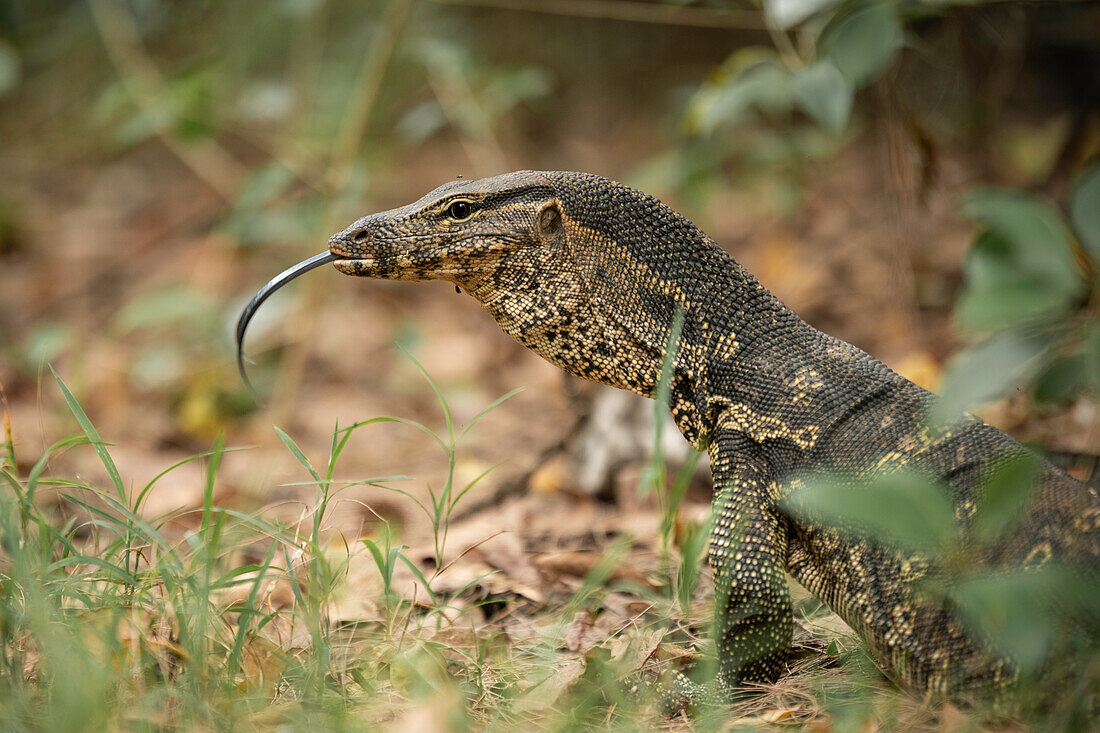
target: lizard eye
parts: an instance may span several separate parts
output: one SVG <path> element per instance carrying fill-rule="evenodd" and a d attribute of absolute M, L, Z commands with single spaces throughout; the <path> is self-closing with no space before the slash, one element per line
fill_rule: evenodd
<path fill-rule="evenodd" d="M 473 213 L 473 207 L 469 201 L 462 200 L 458 200 L 451 203 L 447 210 L 448 217 L 457 222 L 461 222 L 470 218 Z"/>

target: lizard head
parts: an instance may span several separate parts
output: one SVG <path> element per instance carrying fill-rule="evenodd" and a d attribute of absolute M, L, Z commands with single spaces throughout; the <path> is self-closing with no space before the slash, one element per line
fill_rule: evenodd
<path fill-rule="evenodd" d="M 532 260 L 523 252 L 549 243 L 561 230 L 560 203 L 556 200 L 549 182 L 538 173 L 523 171 L 475 181 L 458 180 L 443 185 L 410 205 L 362 217 L 329 239 L 329 250 L 338 257 L 334 266 L 345 274 L 378 278 L 408 280 L 446 280 L 471 290 L 484 278 L 498 272 L 506 264 Z"/>
<path fill-rule="evenodd" d="M 328 241 L 335 268 L 349 275 L 402 280 L 448 280 L 474 297 L 508 335 L 573 375 L 651 395 L 660 371 L 661 358 L 624 324 L 618 303 L 602 304 L 578 260 L 592 259 L 582 250 L 599 245 L 580 223 L 578 205 L 570 204 L 571 184 L 562 185 L 565 174 L 522 171 L 480 180 L 448 182 L 410 205 L 360 218 Z"/>
<path fill-rule="evenodd" d="M 481 180 L 449 182 L 410 205 L 360 218 L 330 239 L 328 250 L 290 268 L 268 282 L 245 307 L 237 326 L 238 364 L 244 377 L 243 341 L 248 324 L 266 298 L 298 276 L 329 262 L 348 275 L 389 279 L 450 281 L 474 297 L 508 335 L 573 375 L 654 397 L 678 310 L 685 315 L 674 363 L 672 409 L 685 435 L 697 434 L 699 419 L 692 406 L 691 389 L 700 370 L 700 354 L 738 346 L 732 337 L 711 346 L 702 309 L 737 303 L 722 283 L 755 294 L 754 281 L 689 221 L 644 192 L 586 173 L 520 171 Z"/>

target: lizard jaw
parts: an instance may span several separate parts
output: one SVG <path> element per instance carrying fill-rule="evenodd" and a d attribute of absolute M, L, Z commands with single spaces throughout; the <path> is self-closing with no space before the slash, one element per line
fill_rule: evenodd
<path fill-rule="evenodd" d="M 334 267 L 343 274 L 355 276 L 371 276 L 380 262 L 374 258 L 340 258 L 333 261 Z"/>

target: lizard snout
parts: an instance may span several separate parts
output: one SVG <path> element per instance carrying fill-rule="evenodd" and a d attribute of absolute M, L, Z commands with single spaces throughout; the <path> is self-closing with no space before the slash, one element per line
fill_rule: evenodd
<path fill-rule="evenodd" d="M 344 230 L 330 237 L 328 241 L 328 250 L 339 258 L 333 262 L 335 268 L 344 274 L 370 277 L 386 277 L 393 260 L 392 245 L 388 245 L 384 237 L 380 236 L 372 226 L 372 217 L 365 217 L 358 220 Z"/>
<path fill-rule="evenodd" d="M 330 237 L 328 243 L 330 251 L 341 256 L 355 258 L 366 256 L 372 253 L 373 236 L 368 222 L 362 219 L 357 221 L 342 231 Z"/>

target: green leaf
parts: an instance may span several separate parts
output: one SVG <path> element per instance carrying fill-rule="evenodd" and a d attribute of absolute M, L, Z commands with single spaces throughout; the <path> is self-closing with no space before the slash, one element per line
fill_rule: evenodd
<path fill-rule="evenodd" d="M 1041 285 L 1007 281 L 996 286 L 983 289 L 967 285 L 955 305 L 955 316 L 961 328 L 970 332 L 986 332 L 1046 321 L 1067 311 L 1069 306 L 1063 294 L 1052 292 Z"/>
<path fill-rule="evenodd" d="M 972 530 L 974 539 L 981 545 L 995 541 L 1023 517 L 1030 503 L 1043 467 L 1040 458 L 1028 450 L 1011 456 L 1008 460 L 992 468 L 982 481 L 983 493 L 981 503 L 973 521 Z"/>
<path fill-rule="evenodd" d="M 694 95 L 685 116 L 685 125 L 691 133 L 708 135 L 721 127 L 737 124 L 753 111 L 782 112 L 790 109 L 792 104 L 791 75 L 782 65 L 773 50 L 750 47 L 735 52 L 723 64 L 716 75 Z"/>
<path fill-rule="evenodd" d="M 1100 264 L 1100 162 L 1096 162 L 1078 177 L 1069 196 L 1069 207 L 1071 219 L 1082 244 L 1096 262 Z"/>
<path fill-rule="evenodd" d="M 823 60 L 801 69 L 794 76 L 793 84 L 795 95 L 803 109 L 827 130 L 833 133 L 841 133 L 847 125 L 851 112 L 854 95 L 854 90 L 851 83 L 831 60 Z"/>
<path fill-rule="evenodd" d="M 460 439 L 464 436 L 484 417 L 504 402 L 524 390 L 522 386 L 508 392 L 495 400 L 489 405 L 476 414 L 461 430 L 457 436 L 456 440 Z"/>
<path fill-rule="evenodd" d="M 125 568 L 98 557 L 86 555 L 70 556 L 52 563 L 45 568 L 47 574 L 64 568 L 81 565 L 90 565 L 98 568 L 103 571 L 106 577 L 112 578 L 128 586 L 136 586 L 140 583 L 138 577 Z M 86 576 L 92 576 L 91 572 L 82 574 Z"/>
<path fill-rule="evenodd" d="M 686 523 L 679 546 L 679 561 L 676 586 L 677 596 L 681 609 L 686 613 L 694 597 L 695 591 L 701 576 L 701 570 L 706 562 L 704 558 L 713 523 L 713 515 L 708 515 L 707 521 L 700 523 Z"/>
<path fill-rule="evenodd" d="M 395 557 L 406 565 L 427 594 L 433 606 L 439 607 L 439 600 L 432 588 L 429 580 L 423 574 L 419 567 L 403 553 L 398 553 Z"/>
<path fill-rule="evenodd" d="M 313 467 L 311 463 L 296 443 L 290 436 L 277 426 L 273 426 L 280 439 L 295 458 L 309 473 L 318 484 L 324 483 L 317 471 Z"/>
<path fill-rule="evenodd" d="M 945 372 L 940 396 L 932 406 L 929 420 L 934 426 L 953 422 L 966 410 L 1004 395 L 1017 388 L 1042 366 L 1037 358 L 1045 348 L 1046 340 L 1035 337 L 1026 337 L 1010 332 L 1002 332 L 973 347 L 966 349 L 951 359 Z"/>
<path fill-rule="evenodd" d="M 942 487 L 928 477 L 902 470 L 883 471 L 869 480 L 822 474 L 806 479 L 804 487 L 794 491 L 783 503 L 786 510 L 813 523 L 836 528 L 857 538 L 874 542 L 879 546 L 930 554 L 947 547 L 954 536 L 956 524 L 952 504 Z"/>
<path fill-rule="evenodd" d="M 841 72 L 857 87 L 875 79 L 894 59 L 904 43 L 903 29 L 894 4 L 887 2 L 873 2 L 857 6 L 839 15 L 826 26 L 819 39 L 819 55 L 832 61 Z"/>
<path fill-rule="evenodd" d="M 1037 402 L 1047 404 L 1065 404 L 1069 402 L 1084 390 L 1087 384 L 1086 364 L 1084 354 L 1077 354 L 1053 361 L 1037 378 L 1033 386 L 1033 397 Z"/>
<path fill-rule="evenodd" d="M 1025 675 L 1037 672 L 1047 658 L 1062 618 L 1083 612 L 1095 613 L 1097 595 L 1091 585 L 1082 582 L 1080 574 L 1065 568 L 1051 566 L 1032 571 L 1026 571 L 1005 575 L 990 575 L 987 571 L 963 577 L 954 584 L 948 594 L 955 603 L 965 623 L 990 642 L 996 651 L 1013 659 Z"/>
<path fill-rule="evenodd" d="M 1051 291 L 1064 293 L 1068 298 L 1076 297 L 1082 289 L 1083 281 L 1074 261 L 1072 247 L 1067 230 L 1057 212 L 1050 206 L 1034 196 L 1014 191 L 995 189 L 981 189 L 969 195 L 964 203 L 964 214 L 995 234 L 1000 245 L 1005 248 L 1006 261 L 1022 273 Z"/>
<path fill-rule="evenodd" d="M 15 89 L 19 85 L 21 77 L 21 67 L 20 58 L 16 49 L 10 44 L 0 40 L 0 97 Z"/>
<path fill-rule="evenodd" d="M 1012 242 L 994 231 L 984 230 L 975 239 L 970 248 L 965 266 L 966 281 L 955 307 L 954 315 L 963 329 L 979 332 L 998 330 L 1052 319 L 1065 313 L 1072 305 L 1074 293 L 1047 279 L 1039 277 L 1022 262 Z"/>
<path fill-rule="evenodd" d="M 1089 385 L 1096 395 L 1100 396 L 1100 320 L 1094 320 L 1089 326 L 1084 341 L 1084 369 Z"/>

